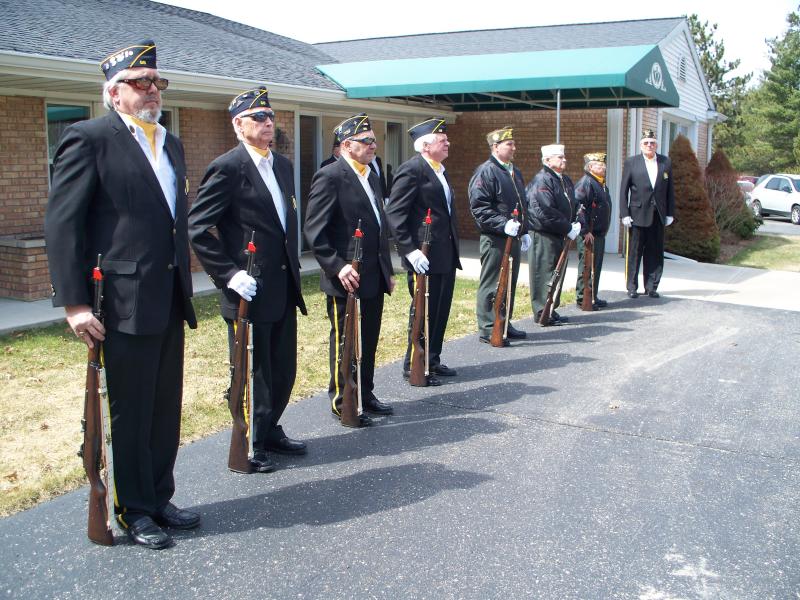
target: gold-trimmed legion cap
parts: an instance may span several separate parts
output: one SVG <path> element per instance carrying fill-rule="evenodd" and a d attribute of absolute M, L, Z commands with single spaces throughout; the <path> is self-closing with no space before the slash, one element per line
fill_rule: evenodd
<path fill-rule="evenodd" d="M 362 113 L 349 117 L 340 123 L 334 130 L 334 135 L 337 140 L 341 142 L 359 133 L 370 131 L 372 128 L 367 113 Z"/>
<path fill-rule="evenodd" d="M 243 92 L 236 96 L 230 103 L 228 109 L 231 116 L 233 117 L 248 109 L 255 108 L 270 108 L 267 88 L 263 85 L 256 88 L 251 89 Z"/>
<path fill-rule="evenodd" d="M 642 133 L 641 141 L 649 140 L 656 141 L 656 136 L 655 132 L 651 129 L 644 129 Z"/>
<path fill-rule="evenodd" d="M 561 144 L 553 144 L 549 145 L 541 146 L 541 152 L 543 157 L 555 156 L 564 155 L 565 151 L 565 146 Z"/>
<path fill-rule="evenodd" d="M 486 137 L 487 141 L 490 146 L 504 141 L 513 140 L 513 128 L 510 126 L 506 126 L 500 129 L 495 130 L 487 134 Z"/>
<path fill-rule="evenodd" d="M 592 153 L 588 153 L 583 156 L 584 164 L 587 164 L 591 162 L 595 162 L 606 163 L 607 153 L 603 152 L 596 152 Z"/>
<path fill-rule="evenodd" d="M 412 140 L 415 141 L 424 135 L 435 133 L 446 133 L 446 120 L 442 117 L 431 117 L 422 122 L 415 125 L 408 129 L 408 132 Z"/>
<path fill-rule="evenodd" d="M 133 45 L 128 46 L 116 51 L 101 61 L 100 67 L 107 80 L 109 80 L 122 70 L 137 68 L 148 68 L 157 69 L 156 58 L 156 46 L 154 40 L 145 40 Z"/>

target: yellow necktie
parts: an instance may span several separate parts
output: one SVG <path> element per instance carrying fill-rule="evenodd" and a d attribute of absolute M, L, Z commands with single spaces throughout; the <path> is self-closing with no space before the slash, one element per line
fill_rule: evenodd
<path fill-rule="evenodd" d="M 156 157 L 156 150 L 155 137 L 157 126 L 157 124 L 144 121 L 135 117 L 131 116 L 132 121 L 142 129 L 148 141 L 154 158 Z"/>

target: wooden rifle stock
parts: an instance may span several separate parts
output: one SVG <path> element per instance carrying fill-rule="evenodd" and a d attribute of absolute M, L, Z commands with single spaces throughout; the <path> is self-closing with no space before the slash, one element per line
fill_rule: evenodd
<path fill-rule="evenodd" d="M 573 240 L 565 236 L 565 243 L 554 270 L 550 281 L 548 284 L 548 292 L 545 304 L 540 315 L 539 322 L 540 326 L 549 326 L 551 317 L 554 300 L 561 288 L 566 271 L 569 251 L 571 250 Z"/>
<path fill-rule="evenodd" d="M 348 293 L 342 343 L 340 366 L 340 375 L 344 383 L 340 411 L 340 420 L 343 425 L 350 427 L 360 427 L 361 393 L 360 368 L 361 359 L 360 312 L 360 301 L 357 290 Z M 350 267 L 358 273 L 362 258 L 362 245 L 363 233 L 361 229 L 361 220 L 359 219 L 357 227 L 354 233 L 354 254 Z"/>
<path fill-rule="evenodd" d="M 508 316 L 510 309 L 511 291 L 510 278 L 513 267 L 513 260 L 511 256 L 513 237 L 507 235 L 503 256 L 501 262 L 498 284 L 493 298 L 494 308 L 494 321 L 490 340 L 490 344 L 495 347 L 503 347 L 508 332 Z M 519 212 L 516 207 L 512 213 L 512 218 L 516 223 Z"/>
<path fill-rule="evenodd" d="M 417 273 L 415 277 L 416 285 L 412 308 L 410 339 L 411 346 L 409 384 L 414 386 L 423 387 L 428 386 L 429 366 L 429 336 L 428 299 L 429 295 L 427 274 Z M 421 247 L 422 254 L 427 258 L 430 252 L 430 241 L 431 235 L 430 231 L 432 222 L 430 209 L 429 208 L 423 222 L 424 226 L 423 241 Z"/>
<path fill-rule="evenodd" d="M 93 339 L 93 347 L 88 350 L 85 394 L 84 415 L 82 422 L 83 442 L 78 453 L 83 458 L 83 465 L 90 485 L 89 494 L 87 535 L 92 542 L 108 546 L 113 545 L 113 536 L 110 525 L 109 495 L 109 472 L 111 467 L 106 455 L 106 433 L 102 407 L 104 386 L 103 379 L 103 368 L 101 364 L 101 342 Z M 97 265 L 93 270 L 92 277 L 94 290 L 93 307 L 93 315 L 102 322 L 103 276 L 101 269 L 102 255 L 97 256 Z"/>
<path fill-rule="evenodd" d="M 584 262 L 582 275 L 583 285 L 583 296 L 581 306 L 581 310 L 586 311 L 593 311 L 594 289 L 594 255 L 593 242 L 587 242 L 584 236 Z M 594 212 L 591 217 L 588 232 L 593 234 Z"/>
<path fill-rule="evenodd" d="M 250 431 L 252 395 L 251 382 L 249 376 L 252 369 L 252 347 L 250 327 L 248 316 L 249 302 L 240 297 L 237 319 L 235 326 L 234 346 L 232 354 L 231 382 L 227 397 L 229 407 L 232 417 L 232 428 L 228 462 L 229 470 L 246 474 L 252 472 L 249 458 L 252 442 L 252 436 Z M 251 238 L 244 251 L 247 256 L 247 274 L 252 276 L 254 258 L 256 250 L 254 242 L 255 231 L 251 231 Z"/>

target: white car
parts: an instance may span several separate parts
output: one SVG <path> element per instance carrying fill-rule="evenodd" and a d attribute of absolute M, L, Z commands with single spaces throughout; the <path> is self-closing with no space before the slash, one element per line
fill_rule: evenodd
<path fill-rule="evenodd" d="M 784 174 L 774 174 L 764 177 L 752 191 L 751 208 L 756 216 L 761 215 L 765 216 L 774 215 L 790 217 L 792 223 L 800 226 L 800 175 Z"/>

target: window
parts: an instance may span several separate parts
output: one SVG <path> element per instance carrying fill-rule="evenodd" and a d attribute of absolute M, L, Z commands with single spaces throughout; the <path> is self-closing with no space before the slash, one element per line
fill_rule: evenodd
<path fill-rule="evenodd" d="M 54 155 L 61 137 L 65 129 L 70 125 L 90 118 L 90 110 L 88 106 L 56 104 L 48 104 L 46 107 L 48 158 L 50 176 L 52 179 L 52 165 Z"/>
<path fill-rule="evenodd" d="M 791 181 L 796 191 L 800 192 L 800 179 L 791 179 Z"/>
<path fill-rule="evenodd" d="M 766 189 L 775 190 L 782 190 L 787 183 L 783 178 L 779 177 L 774 177 L 765 185 Z"/>
<path fill-rule="evenodd" d="M 670 120 L 665 117 L 662 121 L 662 127 L 660 143 L 660 153 L 665 155 L 668 154 L 671 144 L 679 135 L 683 135 L 689 138 L 689 126 L 686 124 Z"/>

